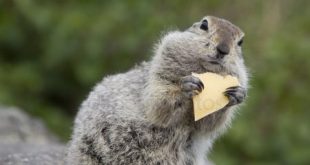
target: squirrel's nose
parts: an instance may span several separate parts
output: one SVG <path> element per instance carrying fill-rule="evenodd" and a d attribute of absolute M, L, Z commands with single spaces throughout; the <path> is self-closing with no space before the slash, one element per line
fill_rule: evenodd
<path fill-rule="evenodd" d="M 220 44 L 216 46 L 217 52 L 218 52 L 218 56 L 219 58 L 223 58 L 225 55 L 229 54 L 230 50 L 229 46 L 228 45 L 224 43 L 220 43 Z"/>

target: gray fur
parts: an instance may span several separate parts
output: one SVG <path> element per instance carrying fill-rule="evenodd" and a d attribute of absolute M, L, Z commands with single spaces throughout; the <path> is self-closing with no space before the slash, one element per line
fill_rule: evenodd
<path fill-rule="evenodd" d="M 196 23 L 184 32 L 174 31 L 165 35 L 156 47 L 154 56 L 149 62 L 145 62 L 126 73 L 105 77 L 94 89 L 83 103 L 75 120 L 74 130 L 69 148 L 67 163 L 72 164 L 95 165 L 99 164 L 116 165 L 124 164 L 175 165 L 207 164 L 205 156 L 211 147 L 213 142 L 229 125 L 238 104 L 243 101 L 247 87 L 247 73 L 243 61 L 241 50 L 237 43 L 243 36 L 243 32 L 236 26 L 225 20 L 209 16 L 202 18 L 208 20 L 210 30 L 206 31 L 199 28 L 201 21 Z M 232 75 L 238 77 L 242 87 L 227 91 L 234 99 L 230 105 L 194 123 L 192 98 L 193 90 L 200 88 L 198 81 L 193 79 L 190 86 L 188 81 L 181 81 L 185 79 L 191 80 L 190 76 L 192 72 L 203 73 L 208 71 L 224 75 Z M 224 49 L 230 53 L 219 59 L 216 47 L 220 44 L 226 44 L 229 49 Z M 211 63 L 216 59 L 219 64 Z M 244 89 L 244 93 L 241 91 L 237 89 Z"/>

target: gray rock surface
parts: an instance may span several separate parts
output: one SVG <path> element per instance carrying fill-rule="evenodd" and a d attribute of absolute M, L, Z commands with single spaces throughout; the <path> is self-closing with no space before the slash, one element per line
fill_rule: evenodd
<path fill-rule="evenodd" d="M 32 144 L 19 143 L 17 144 L 0 144 L 0 164 L 3 165 L 64 165 L 65 148 L 63 145 L 51 144 L 38 145 Z"/>
<path fill-rule="evenodd" d="M 21 142 L 28 143 L 43 144 L 47 144 L 51 143 L 58 142 L 57 138 L 50 133 L 48 131 L 44 125 L 40 120 L 30 117 L 26 114 L 20 110 L 16 108 L 8 108 L 0 107 L 0 143 L 11 144 L 19 143 Z"/>
<path fill-rule="evenodd" d="M 26 114 L 20 110 L 16 108 L 10 108 L 0 107 L 0 165 L 60 165 L 64 164 L 65 150 L 65 145 L 60 143 L 56 137 L 51 134 L 40 120 L 31 117 Z"/>

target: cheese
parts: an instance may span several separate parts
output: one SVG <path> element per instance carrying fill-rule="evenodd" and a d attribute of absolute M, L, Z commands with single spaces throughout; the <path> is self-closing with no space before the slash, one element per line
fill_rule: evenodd
<path fill-rule="evenodd" d="M 193 97 L 194 110 L 194 114 L 195 120 L 196 121 L 212 113 L 217 111 L 226 106 L 229 102 L 229 100 L 224 94 L 227 88 L 240 85 L 237 78 L 229 75 L 225 76 L 222 76 L 214 73 L 206 72 L 207 73 L 200 74 L 192 73 L 192 75 L 200 79 L 204 85 L 204 87 L 203 91 L 199 94 Z"/>

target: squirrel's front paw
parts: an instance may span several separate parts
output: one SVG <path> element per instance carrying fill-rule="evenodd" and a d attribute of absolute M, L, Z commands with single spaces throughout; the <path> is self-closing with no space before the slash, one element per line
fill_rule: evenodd
<path fill-rule="evenodd" d="M 185 96 L 190 98 L 198 94 L 203 90 L 204 86 L 200 79 L 191 75 L 183 77 L 182 77 L 180 81 L 180 84 L 182 91 L 185 95 Z"/>
<path fill-rule="evenodd" d="M 240 103 L 243 102 L 246 96 L 246 89 L 242 87 L 238 86 L 233 87 L 227 88 L 225 92 L 223 93 L 229 98 L 229 102 L 227 106 L 232 106 Z"/>

